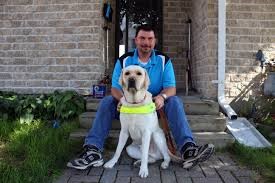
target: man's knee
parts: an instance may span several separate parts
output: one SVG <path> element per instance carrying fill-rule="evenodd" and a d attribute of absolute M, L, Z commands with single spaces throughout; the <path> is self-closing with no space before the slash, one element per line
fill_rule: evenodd
<path fill-rule="evenodd" d="M 172 96 L 170 97 L 166 100 L 167 105 L 168 104 L 178 105 L 182 105 L 183 102 L 182 102 L 181 98 L 177 97 L 179 96 Z"/>
<path fill-rule="evenodd" d="M 108 106 L 114 104 L 115 102 L 115 98 L 112 96 L 106 96 L 101 100 L 100 104 L 105 106 L 108 105 Z"/>
<path fill-rule="evenodd" d="M 112 96 L 105 96 L 100 102 L 98 109 L 98 110 L 102 110 L 106 111 L 104 110 L 112 111 L 112 109 L 116 109 L 117 102 L 116 101 L 114 97 Z"/>

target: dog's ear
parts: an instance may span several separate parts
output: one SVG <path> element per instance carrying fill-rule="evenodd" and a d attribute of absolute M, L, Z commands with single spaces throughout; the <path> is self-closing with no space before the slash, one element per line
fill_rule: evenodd
<path fill-rule="evenodd" d="M 144 68 L 144 70 L 145 74 L 143 86 L 144 89 L 147 90 L 150 84 L 150 80 L 148 74 Z"/>
<path fill-rule="evenodd" d="M 125 84 L 123 80 L 123 69 L 122 69 L 119 79 L 119 83 L 122 87 L 126 85 Z"/>

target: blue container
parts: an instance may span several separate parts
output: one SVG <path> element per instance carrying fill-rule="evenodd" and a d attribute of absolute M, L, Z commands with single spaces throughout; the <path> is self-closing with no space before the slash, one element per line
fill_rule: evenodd
<path fill-rule="evenodd" d="M 53 123 L 53 128 L 59 128 L 60 126 L 60 121 L 58 120 L 54 120 L 52 121 Z"/>
<path fill-rule="evenodd" d="M 95 98 L 103 98 L 106 94 L 106 85 L 102 84 L 97 84 L 99 85 L 94 85 L 92 86 L 93 96 Z"/>

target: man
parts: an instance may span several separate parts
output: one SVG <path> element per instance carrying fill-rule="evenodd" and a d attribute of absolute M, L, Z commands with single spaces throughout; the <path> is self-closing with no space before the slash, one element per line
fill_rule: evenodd
<path fill-rule="evenodd" d="M 117 111 L 117 107 L 119 106 L 119 102 L 123 95 L 121 87 L 119 84 L 119 77 L 123 68 L 132 65 L 139 65 L 147 70 L 150 80 L 149 92 L 151 92 L 154 97 L 155 104 L 157 109 L 164 107 L 164 111 L 168 119 L 170 127 L 178 149 L 181 153 L 183 160 L 189 165 L 193 166 L 200 162 L 207 160 L 214 153 L 214 146 L 211 144 L 207 144 L 203 146 L 197 146 L 193 139 L 192 133 L 189 127 L 183 107 L 183 102 L 176 96 L 176 85 L 174 72 L 172 63 L 170 58 L 160 52 L 154 50 L 156 40 L 153 28 L 148 25 L 142 25 L 137 28 L 135 40 L 136 48 L 133 52 L 126 53 L 116 62 L 112 77 L 112 81 L 111 96 L 107 96 L 102 99 L 98 108 L 96 116 L 93 125 L 88 134 L 85 140 L 84 147 L 84 152 L 77 158 L 69 162 L 66 166 L 78 169 L 85 169 L 91 166 L 101 166 L 103 162 L 102 154 L 104 142 L 108 135 L 111 125 L 112 119 L 119 119 L 119 114 Z"/>

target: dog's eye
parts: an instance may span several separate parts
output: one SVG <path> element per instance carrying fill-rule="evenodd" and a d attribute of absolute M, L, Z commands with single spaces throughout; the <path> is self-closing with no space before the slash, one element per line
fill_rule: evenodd
<path fill-rule="evenodd" d="M 130 72 L 125 72 L 125 74 L 126 76 L 130 74 Z"/>
<path fill-rule="evenodd" d="M 137 75 L 142 75 L 142 73 L 141 72 L 137 72 Z"/>

